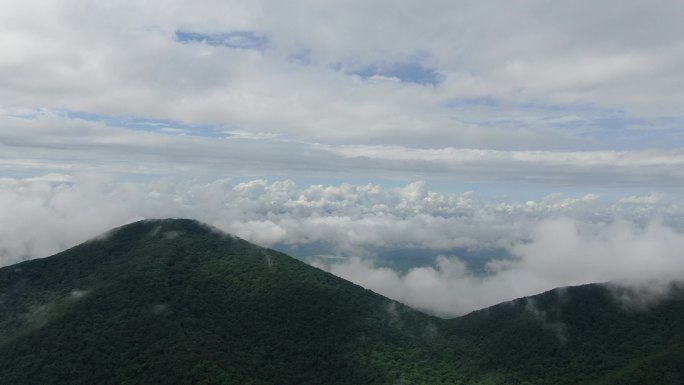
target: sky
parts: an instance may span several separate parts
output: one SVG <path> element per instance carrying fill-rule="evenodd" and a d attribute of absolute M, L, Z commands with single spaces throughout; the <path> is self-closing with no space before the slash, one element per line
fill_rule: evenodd
<path fill-rule="evenodd" d="M 447 317 L 503 301 L 564 285 L 603 281 L 658 282 L 684 276 L 684 219 L 684 40 L 684 3 L 677 1 L 422 1 L 149 1 L 145 2 L 58 0 L 48 2 L 0 0 L 0 228 L 0 266 L 50 255 L 118 226 L 141 218 L 192 217 L 259 244 L 284 249 L 324 269 L 414 307 Z"/>

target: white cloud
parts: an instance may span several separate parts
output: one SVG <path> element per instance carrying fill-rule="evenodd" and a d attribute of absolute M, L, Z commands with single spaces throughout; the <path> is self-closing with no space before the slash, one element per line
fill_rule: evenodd
<path fill-rule="evenodd" d="M 158 180 L 134 183 L 101 176 L 49 174 L 41 177 L 0 179 L 0 246 L 0 264 L 5 265 L 24 259 L 47 256 L 98 235 L 109 229 L 141 218 L 186 217 L 197 219 L 264 246 L 283 243 L 293 246 L 312 244 L 327 245 L 328 252 L 347 258 L 329 260 L 326 268 L 336 274 L 415 307 L 449 316 L 559 286 L 621 279 L 635 281 L 676 279 L 684 274 L 682 207 L 660 203 L 644 213 L 640 206 L 602 203 L 591 193 L 570 197 L 556 193 L 538 200 L 516 201 L 478 197 L 475 193 L 439 193 L 431 191 L 424 182 L 414 182 L 398 188 L 386 189 L 377 185 L 299 186 L 288 180 L 272 182 L 255 180 L 238 183 L 227 180 L 216 180 L 211 182 Z M 434 266 L 417 267 L 404 274 L 372 263 L 376 251 L 390 247 L 395 248 L 423 248 L 438 251 L 459 248 L 508 250 L 515 258 L 490 261 L 487 276 L 472 274 L 455 254 L 440 257 Z"/>
<path fill-rule="evenodd" d="M 374 267 L 371 261 L 358 258 L 352 258 L 341 263 L 325 264 L 315 262 L 314 266 L 327 270 L 334 274 L 420 310 L 431 312 L 446 317 L 465 314 L 469 311 L 480 308 L 488 304 L 494 304 L 509 299 L 507 295 L 481 279 L 470 274 L 463 263 L 456 257 L 438 256 L 436 267 L 416 267 L 404 274 L 399 273 L 392 269 L 385 267 Z"/>
<path fill-rule="evenodd" d="M 598 225 L 567 218 L 544 220 L 534 226 L 528 239 L 516 243 L 509 248 L 517 259 L 493 261 L 489 263 L 490 275 L 478 276 L 470 273 L 458 258 L 440 256 L 435 267 L 415 267 L 403 275 L 387 267 L 375 267 L 371 261 L 353 258 L 344 261 L 325 264 L 319 262 L 314 264 L 337 275 L 413 307 L 445 316 L 456 316 L 487 306 L 563 286 L 609 281 L 637 288 L 638 298 L 652 298 L 663 293 L 669 282 L 684 278 L 684 257 L 681 253 L 684 242 L 684 234 L 654 222 L 642 227 L 629 222 L 619 221 Z"/>
<path fill-rule="evenodd" d="M 617 203 L 630 204 L 639 204 L 650 205 L 659 203 L 663 197 L 662 193 L 654 192 L 647 196 L 630 196 L 622 198 Z"/>
<path fill-rule="evenodd" d="M 658 116 L 681 118 L 682 87 L 681 4 L 669 0 L 655 7 L 632 1 L 621 2 L 619 7 L 577 2 L 550 5 L 541 1 L 527 1 L 498 16 L 503 3 L 435 2 L 399 6 L 388 2 L 335 1 L 317 4 L 295 2 L 284 5 L 278 2 L 254 3 L 211 1 L 200 4 L 179 0 L 162 2 L 94 4 L 78 1 L 53 1 L 48 5 L 5 0 L 0 18 L 0 75 L 4 80 L 0 100 L 4 110 L 38 109 L 84 111 L 97 114 L 168 119 L 193 124 L 214 124 L 248 133 L 270 133 L 325 143 L 414 145 L 488 148 L 547 149 L 611 146 L 606 137 L 550 124 L 574 115 L 584 121 L 595 119 L 597 112 L 581 106 L 594 106 L 601 111 L 620 111 L 625 119 Z M 438 86 L 423 86 L 381 75 L 364 80 L 346 70 L 408 61 L 436 70 L 446 80 Z M 182 44 L 175 40 L 177 30 L 204 33 L 255 33 L 271 41 L 265 52 L 199 44 Z M 491 97 L 497 104 L 485 109 L 475 106 L 453 110 L 449 101 Z M 292 56 L 305 55 L 305 65 L 294 62 Z"/>
<path fill-rule="evenodd" d="M 517 201 L 479 198 L 471 192 L 458 194 L 431 192 L 423 181 L 392 189 L 384 189 L 378 185 L 361 185 L 343 184 L 336 186 L 315 185 L 300 187 L 288 180 L 271 182 L 261 179 L 238 183 L 222 179 L 211 181 L 161 179 L 143 183 L 126 182 L 115 178 L 92 175 L 73 176 L 61 174 L 49 174 L 45 176 L 21 179 L 9 178 L 0 179 L 0 204 L 5 214 L 3 247 L 11 249 L 4 254 L 10 261 L 24 256 L 39 257 L 84 240 L 110 228 L 140 217 L 189 217 L 202 220 L 234 234 L 265 245 L 277 243 L 300 244 L 324 242 L 334 250 L 346 253 L 362 253 L 389 245 L 410 245 L 435 249 L 450 249 L 460 247 L 509 247 L 517 241 L 530 237 L 531 228 L 540 220 L 562 216 L 594 221 L 608 221 L 621 216 L 644 222 L 659 215 L 666 223 L 679 223 L 676 217 L 683 210 L 677 205 L 659 205 L 646 212 L 637 207 L 602 204 L 593 193 L 575 197 L 553 194 L 538 200 Z M 36 249 L 35 242 L 46 244 Z"/>

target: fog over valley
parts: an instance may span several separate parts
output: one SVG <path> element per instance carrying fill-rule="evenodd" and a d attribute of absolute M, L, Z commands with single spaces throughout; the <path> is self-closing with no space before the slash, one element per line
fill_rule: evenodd
<path fill-rule="evenodd" d="M 626 196 L 606 203 L 593 193 L 575 197 L 556 193 L 523 202 L 509 198 L 479 197 L 476 192 L 444 193 L 431 191 L 424 181 L 393 188 L 353 184 L 300 186 L 289 180 L 270 182 L 260 179 L 238 183 L 229 180 L 128 182 L 111 178 L 50 174 L 36 178 L 5 178 L 0 181 L 0 203 L 4 207 L 1 262 L 6 265 L 26 259 L 45 257 L 104 233 L 110 228 L 144 218 L 191 217 L 263 246 L 278 248 L 332 273 L 421 310 L 445 316 L 461 315 L 476 309 L 562 286 L 621 280 L 638 286 L 664 285 L 684 274 L 682 207 L 661 194 Z"/>

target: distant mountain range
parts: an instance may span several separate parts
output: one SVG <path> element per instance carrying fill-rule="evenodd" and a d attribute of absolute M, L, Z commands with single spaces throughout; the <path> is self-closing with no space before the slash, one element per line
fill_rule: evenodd
<path fill-rule="evenodd" d="M 189 219 L 146 220 L 117 228 L 100 237 L 50 257 L 28 261 L 0 269 L 0 384 L 489 384 L 684 384 L 684 288 L 674 283 L 668 296 L 646 306 L 634 307 L 619 299 L 630 291 L 596 284 L 558 289 L 490 307 L 458 318 L 445 320 L 415 310 L 273 250 L 262 248 Z"/>

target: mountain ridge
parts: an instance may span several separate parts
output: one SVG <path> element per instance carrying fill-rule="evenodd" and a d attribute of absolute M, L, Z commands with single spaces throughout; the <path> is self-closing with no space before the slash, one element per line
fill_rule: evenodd
<path fill-rule="evenodd" d="M 558 289 L 504 303 L 449 320 L 427 315 L 276 251 L 260 247 L 193 220 L 167 219 L 138 221 L 47 258 L 27 261 L 0 269 L 0 383 L 71 383 L 191 383 L 224 384 L 315 383 L 340 384 L 439 383 L 448 384 L 493 383 L 619 383 L 626 378 L 658 379 L 662 383 L 674 383 L 683 376 L 675 364 L 683 357 L 681 321 L 684 317 L 681 286 L 673 286 L 673 297 L 642 313 L 622 308 L 605 286 L 588 285 Z M 638 377 L 651 365 L 663 366 L 663 376 Z"/>

